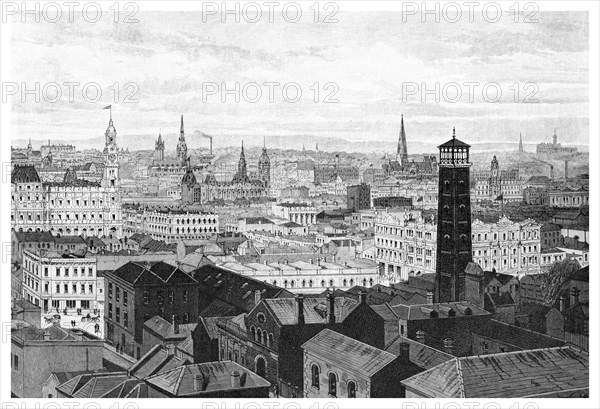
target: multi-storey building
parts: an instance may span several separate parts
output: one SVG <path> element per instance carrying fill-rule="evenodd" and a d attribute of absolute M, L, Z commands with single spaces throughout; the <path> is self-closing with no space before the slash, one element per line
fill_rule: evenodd
<path fill-rule="evenodd" d="M 365 209 L 369 209 L 371 206 L 371 190 L 369 185 L 363 183 L 359 185 L 349 186 L 347 188 L 347 208 L 355 212 Z"/>
<path fill-rule="evenodd" d="M 584 206 L 589 206 L 589 189 L 583 187 L 572 189 L 568 188 L 558 189 L 552 189 L 548 191 L 548 203 L 550 207 L 572 208 Z"/>
<path fill-rule="evenodd" d="M 548 206 L 549 202 L 549 190 L 545 188 L 535 187 L 527 187 L 523 189 L 523 195 L 522 199 L 526 204 L 531 205 L 537 205 Z"/>
<path fill-rule="evenodd" d="M 61 182 L 42 182 L 33 165 L 15 165 L 11 177 L 11 224 L 15 231 L 49 231 L 55 234 L 93 235 L 100 236 L 113 234 L 122 235 L 121 207 L 118 151 L 116 144 L 116 131 L 111 117 L 105 134 L 104 165 L 103 177 L 100 183 L 78 179 L 74 171 L 67 169 Z"/>
<path fill-rule="evenodd" d="M 186 239 L 205 239 L 219 232 L 219 216 L 215 214 L 183 210 L 158 208 L 154 209 L 142 208 L 138 206 L 129 206 L 124 209 L 124 225 L 123 229 L 125 235 L 131 235 L 137 233 L 141 233 L 149 235 L 154 239 L 172 243 Z"/>
<path fill-rule="evenodd" d="M 508 274 L 528 274 L 539 273 L 541 258 L 541 225 L 533 220 L 529 219 L 519 223 L 514 222 L 503 216 L 497 223 L 484 223 L 479 220 L 475 220 L 472 225 L 472 241 L 473 261 L 480 265 L 483 270 L 493 270 Z"/>
<path fill-rule="evenodd" d="M 99 308 L 99 302 L 103 302 L 103 297 L 98 291 L 96 271 L 96 258 L 89 255 L 80 256 L 73 254 L 65 256 L 53 251 L 33 250 L 35 251 L 25 250 L 23 256 L 23 287 L 25 299 L 40 307 L 45 311 L 56 309 L 61 311 L 65 309 L 70 310 L 78 309 L 89 310 Z"/>
<path fill-rule="evenodd" d="M 301 225 L 309 225 L 316 224 L 317 220 L 317 210 L 315 206 L 309 204 L 299 203 L 280 203 L 272 205 L 272 211 L 273 215 Z"/>
<path fill-rule="evenodd" d="M 437 252 L 437 227 L 433 220 L 425 220 L 411 216 L 409 212 L 393 213 L 383 212 L 377 215 L 375 233 L 376 261 L 379 265 L 380 273 L 392 282 L 407 280 L 412 273 L 435 273 Z M 510 274 L 532 274 L 540 271 L 541 236 L 539 224 L 530 219 L 520 223 L 513 222 L 503 216 L 497 223 L 484 223 L 477 219 L 471 224 L 472 260 L 480 265 L 482 269 Z"/>
<path fill-rule="evenodd" d="M 495 200 L 501 195 L 504 202 L 517 201 L 521 201 L 523 196 L 523 185 L 520 179 L 518 169 L 508 170 L 501 170 L 496 156 L 494 156 L 491 162 L 490 171 L 476 171 L 472 172 L 471 176 L 473 180 L 472 191 L 473 198 L 479 200 L 486 199 Z"/>
<path fill-rule="evenodd" d="M 397 213 L 383 212 L 377 215 L 375 226 L 375 260 L 379 265 L 380 274 L 391 282 L 406 281 L 411 273 L 435 273 L 436 259 L 436 226 L 433 220 L 425 220 L 415 211 L 405 211 Z"/>
<path fill-rule="evenodd" d="M 156 314 L 168 320 L 175 316 L 175 321 L 185 324 L 192 322 L 198 322 L 198 282 L 178 268 L 163 262 L 141 264 L 143 263 L 130 262 L 115 270 L 104 272 L 106 295 L 105 293 L 104 316 L 106 340 L 113 344 L 118 344 L 123 347 L 124 352 L 139 359 L 141 355 L 141 348 L 143 341 L 143 324 Z"/>

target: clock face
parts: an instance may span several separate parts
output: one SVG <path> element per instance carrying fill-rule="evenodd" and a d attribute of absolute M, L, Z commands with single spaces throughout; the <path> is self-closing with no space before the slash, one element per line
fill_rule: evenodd
<path fill-rule="evenodd" d="M 109 144 L 113 144 L 114 140 L 115 139 L 111 136 L 108 137 L 108 142 Z"/>
<path fill-rule="evenodd" d="M 108 157 L 109 161 L 111 162 L 115 162 L 117 158 L 118 157 L 114 154 L 110 154 Z"/>

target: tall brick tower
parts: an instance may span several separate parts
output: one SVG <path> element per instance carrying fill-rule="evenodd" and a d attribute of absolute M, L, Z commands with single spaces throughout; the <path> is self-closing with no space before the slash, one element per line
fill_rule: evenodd
<path fill-rule="evenodd" d="M 437 238 L 437 257 L 435 287 L 435 302 L 441 302 L 460 301 L 465 300 L 465 269 L 472 258 L 471 223 L 470 194 L 470 180 L 469 145 L 457 139 L 453 128 L 452 139 L 438 147 L 440 151 Z"/>

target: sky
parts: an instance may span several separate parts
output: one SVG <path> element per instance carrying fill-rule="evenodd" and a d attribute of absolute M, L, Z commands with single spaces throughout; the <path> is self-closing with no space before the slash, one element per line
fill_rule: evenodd
<path fill-rule="evenodd" d="M 31 137 L 34 148 L 49 140 L 74 144 L 79 148 L 102 148 L 109 115 L 102 108 L 111 103 L 119 146 L 132 149 L 153 149 L 158 132 L 162 133 L 169 151 L 175 148 L 181 113 L 184 117 L 187 136 L 200 131 L 214 136 L 216 145 L 262 145 L 263 139 L 284 136 L 294 145 L 326 138 L 339 138 L 350 142 L 398 140 L 400 117 L 404 115 L 409 151 L 413 145 L 434 147 L 449 138 L 454 126 L 458 137 L 470 143 L 517 143 L 520 131 L 526 143 L 550 142 L 554 128 L 563 144 L 588 145 L 588 16 L 582 12 L 539 12 L 537 23 L 516 23 L 507 17 L 496 23 L 462 20 L 457 23 L 410 20 L 404 23 L 399 12 L 350 12 L 341 7 L 335 23 L 314 23 L 310 17 L 293 24 L 279 18 L 273 23 L 264 18 L 257 23 L 228 21 L 224 23 L 213 17 L 204 22 L 199 12 L 138 12 L 139 23 L 115 23 L 108 17 L 92 25 L 80 19 L 74 22 L 12 24 L 12 80 L 18 84 L 46 86 L 47 97 L 36 103 L 31 96 L 12 99 L 12 145 L 23 145 Z M 102 88 L 102 96 L 96 103 L 82 99 L 82 85 L 94 82 Z M 215 87 L 220 92 L 223 81 L 229 90 L 239 83 L 239 103 L 231 93 L 223 97 L 202 92 Z M 284 100 L 282 86 L 289 83 L 287 98 L 294 99 L 296 87 L 302 90 L 302 97 L 297 103 Z M 207 146 L 207 140 L 188 137 L 188 148 Z M 67 82 L 76 82 L 74 100 L 69 102 Z M 54 88 L 49 83 L 61 84 L 62 96 L 54 103 Z M 421 93 L 439 84 L 438 99 Z M 467 83 L 476 82 L 473 101 L 469 101 Z M 269 101 L 269 83 L 276 83 L 273 101 Z M 457 83 L 463 97 L 454 102 L 456 88 Z M 498 87 L 503 92 L 499 102 L 493 101 Z M 263 93 L 258 102 L 253 102 L 257 88 Z M 325 103 L 323 99 L 334 91 L 333 102 Z M 120 90 L 115 103 L 111 85 Z M 535 101 L 525 102 L 526 96 L 533 92 Z M 315 99 L 314 83 L 318 83 L 318 103 Z M 481 96 L 485 85 L 489 101 Z M 515 102 L 514 83 L 520 91 Z M 126 102 L 126 96 L 133 94 L 134 102 Z M 95 97 L 93 86 L 87 95 Z"/>

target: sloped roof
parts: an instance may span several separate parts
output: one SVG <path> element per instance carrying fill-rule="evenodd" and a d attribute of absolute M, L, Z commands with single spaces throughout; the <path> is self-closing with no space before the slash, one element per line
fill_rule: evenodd
<path fill-rule="evenodd" d="M 265 299 L 263 301 L 281 325 L 293 325 L 297 324 L 297 315 L 296 311 L 297 305 L 297 301 L 292 298 L 283 298 L 281 299 Z M 303 305 L 304 309 L 305 324 L 323 324 L 328 322 L 327 314 L 328 306 L 328 300 L 325 298 L 305 298 Z M 335 321 L 338 323 L 343 322 L 346 318 L 360 303 L 352 299 L 344 297 L 336 297 L 334 307 Z"/>
<path fill-rule="evenodd" d="M 418 391 L 419 395 L 435 398 L 512 398 L 541 396 L 562 391 L 583 390 L 589 388 L 589 355 L 567 347 L 539 349 L 487 355 L 457 358 L 437 366 L 403 381 L 403 385 Z"/>
<path fill-rule="evenodd" d="M 495 307 L 503 306 L 507 306 L 516 304 L 515 301 L 509 292 L 496 292 L 494 293 L 486 293 L 486 297 L 488 297 L 492 302 Z"/>
<path fill-rule="evenodd" d="M 571 274 L 569 278 L 570 280 L 586 282 L 589 282 L 589 266 L 586 266 Z"/>
<path fill-rule="evenodd" d="M 515 278 L 515 276 L 489 271 L 484 271 L 484 286 L 486 286 L 494 279 L 498 280 L 502 285 L 505 285 Z"/>
<path fill-rule="evenodd" d="M 33 165 L 15 165 L 12 170 L 11 177 L 11 184 L 22 183 L 37 183 L 41 182 L 40 178 L 38 173 Z"/>
<path fill-rule="evenodd" d="M 461 302 L 455 302 L 428 304 L 408 305 L 401 305 L 393 306 L 392 309 L 396 315 L 398 315 L 401 320 L 424 320 L 432 318 L 449 318 L 465 316 L 474 316 L 489 315 L 489 312 L 469 302 L 463 301 Z"/>
<path fill-rule="evenodd" d="M 137 362 L 129 369 L 129 373 L 133 376 L 139 379 L 144 379 L 157 373 L 169 370 L 188 363 L 188 360 L 180 358 L 175 355 L 169 355 L 166 349 L 160 345 L 156 345 L 149 351 Z"/>
<path fill-rule="evenodd" d="M 161 261 L 154 263 L 129 262 L 114 271 L 105 273 L 108 275 L 113 275 L 118 277 L 133 285 L 161 285 L 169 283 L 174 283 L 194 285 L 198 283 L 194 279 L 178 268 Z"/>
<path fill-rule="evenodd" d="M 321 358 L 337 367 L 343 367 L 355 373 L 367 376 L 372 376 L 396 359 L 396 355 L 390 353 L 353 339 L 336 332 L 329 329 L 325 329 L 301 346 L 304 350 Z"/>
<path fill-rule="evenodd" d="M 399 356 L 400 350 L 400 343 L 409 343 L 409 357 L 410 361 L 424 369 L 428 369 L 444 363 L 455 358 L 454 356 L 413 340 L 400 336 L 399 336 L 385 348 L 386 351 Z"/>
<path fill-rule="evenodd" d="M 511 345 L 520 349 L 527 349 L 546 348 L 561 347 L 567 344 L 565 341 L 540 333 L 516 326 L 505 323 L 494 319 L 490 319 L 476 327 L 471 331 L 483 337 L 490 338 L 508 345 Z"/>
<path fill-rule="evenodd" d="M 50 232 L 46 231 L 34 232 L 19 232 L 15 231 L 15 236 L 18 242 L 38 242 L 36 243 L 45 242 L 54 242 L 55 240 L 54 236 Z"/>
<path fill-rule="evenodd" d="M 164 340 L 171 339 L 185 339 L 195 328 L 198 324 L 197 323 L 185 324 L 179 324 L 179 333 L 176 335 L 173 324 L 162 317 L 157 315 L 144 322 L 144 326 L 148 329 L 153 332 Z"/>
<path fill-rule="evenodd" d="M 240 373 L 240 379 L 245 378 L 244 385 L 234 389 L 239 390 L 262 387 L 266 388 L 270 387 L 270 383 L 261 377 L 232 361 L 220 361 L 214 362 L 204 363 L 182 366 L 156 375 L 145 380 L 154 387 L 170 395 L 180 397 L 193 396 L 198 394 L 232 390 L 231 379 L 231 373 L 235 371 Z M 199 375 L 204 381 L 205 389 L 199 391 L 194 389 L 194 378 Z"/>
<path fill-rule="evenodd" d="M 464 147 L 468 148 L 471 146 L 467 144 L 453 137 L 453 138 L 446 142 L 438 146 L 438 148 L 445 148 Z"/>

